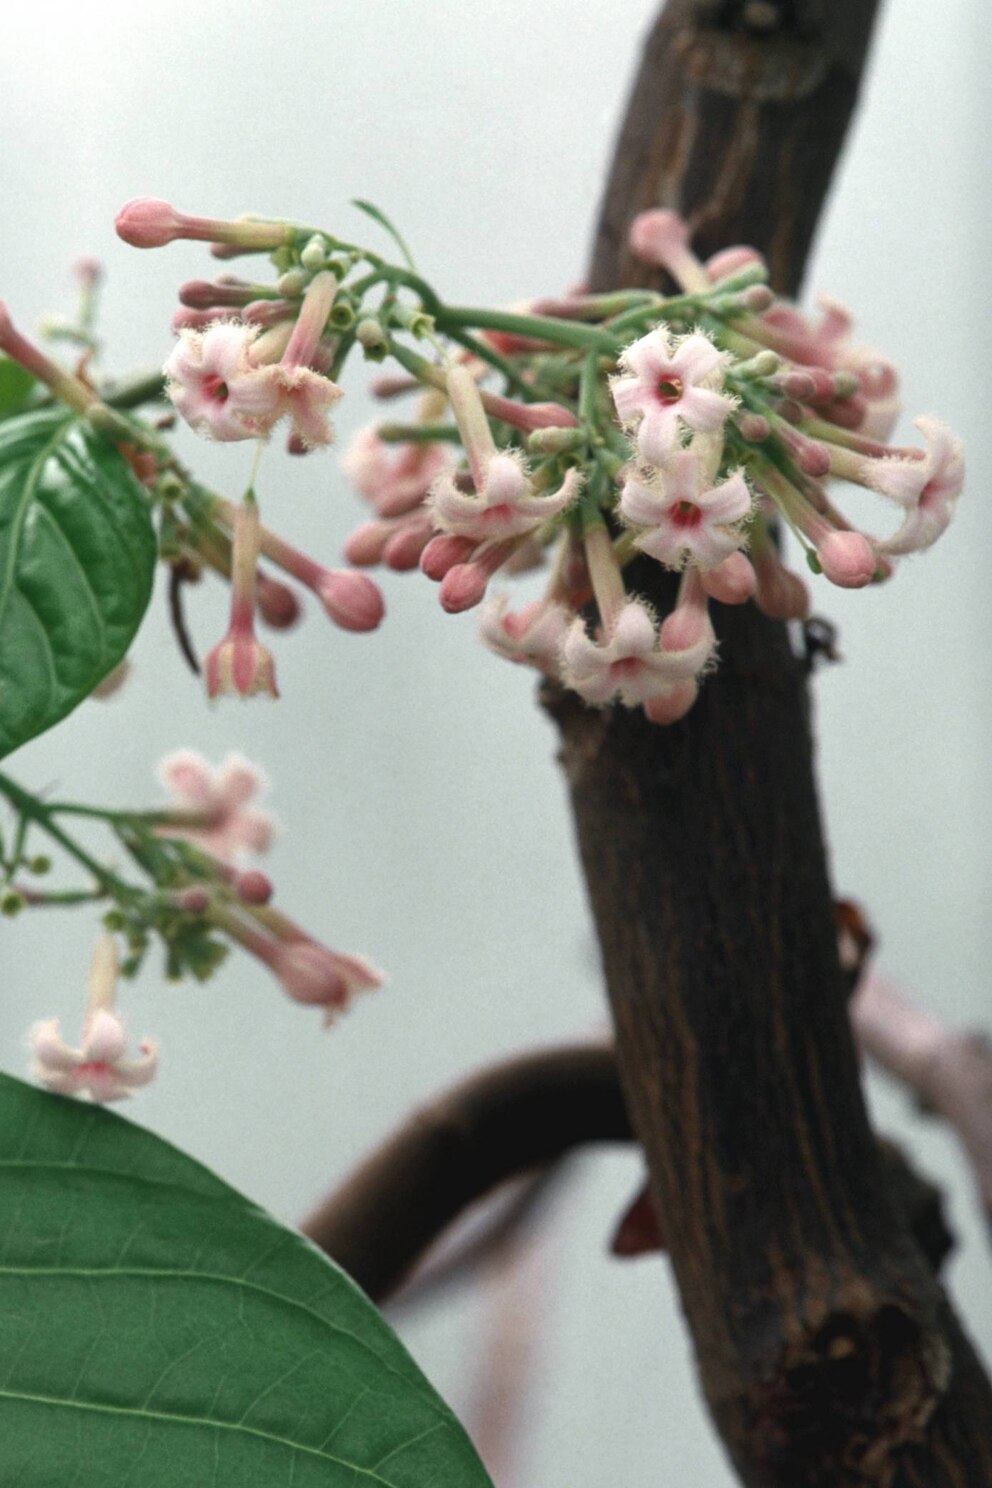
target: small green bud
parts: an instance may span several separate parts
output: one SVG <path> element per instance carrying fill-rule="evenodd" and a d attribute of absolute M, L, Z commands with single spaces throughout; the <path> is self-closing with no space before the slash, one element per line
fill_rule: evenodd
<path fill-rule="evenodd" d="M 121 932 L 124 928 L 127 920 L 121 910 L 115 908 L 106 912 L 103 917 L 103 925 L 108 931 L 115 932 Z"/>
<path fill-rule="evenodd" d="M 805 553 L 807 565 L 814 574 L 820 575 L 823 571 L 821 563 L 815 550 L 808 548 Z"/>
<path fill-rule="evenodd" d="M 39 854 L 27 861 L 28 871 L 36 875 L 43 875 L 49 872 L 52 867 L 52 861 L 47 855 Z"/>
<path fill-rule="evenodd" d="M 355 321 L 355 312 L 351 303 L 346 299 L 335 301 L 328 318 L 328 325 L 330 329 L 341 332 L 349 330 Z"/>
<path fill-rule="evenodd" d="M 570 427 L 549 426 L 537 429 L 531 432 L 527 440 L 528 449 L 536 453 L 553 454 L 577 448 L 584 444 L 586 437 L 582 430 Z"/>
<path fill-rule="evenodd" d="M 310 276 L 303 268 L 293 268 L 282 274 L 277 282 L 277 288 L 279 295 L 285 298 L 294 298 L 303 294 L 310 280 Z"/>
<path fill-rule="evenodd" d="M 314 273 L 320 271 L 325 265 L 325 261 L 329 245 L 321 234 L 315 234 L 309 241 L 301 252 L 300 259 L 303 268 Z"/>
<path fill-rule="evenodd" d="M 0 915 L 8 917 L 14 917 L 25 907 L 26 901 L 23 895 L 15 889 L 8 886 L 0 893 Z"/>
<path fill-rule="evenodd" d="M 364 350 L 366 357 L 374 361 L 382 361 L 388 353 L 388 339 L 380 323 L 375 319 L 367 317 L 359 321 L 355 331 L 356 338 Z"/>

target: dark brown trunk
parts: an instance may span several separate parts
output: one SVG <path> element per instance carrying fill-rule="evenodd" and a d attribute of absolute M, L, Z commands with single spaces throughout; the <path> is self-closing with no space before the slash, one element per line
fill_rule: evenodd
<path fill-rule="evenodd" d="M 814 779 L 805 666 L 790 647 L 785 628 L 748 607 L 717 610 L 721 664 L 685 721 L 671 728 L 652 727 L 639 712 L 587 710 L 573 695 L 549 691 L 546 700 L 559 725 L 584 866 L 601 943 L 627 1104 L 646 1155 L 709 1406 L 742 1481 L 753 1488 L 992 1485 L 992 1390 L 889 1194 L 866 1116 L 846 1009 Z M 651 275 L 625 251 L 626 223 L 644 206 L 671 205 L 692 219 L 702 252 L 746 240 L 767 253 L 777 289 L 795 290 L 857 91 L 875 5 L 849 0 L 831 6 L 675 2 L 661 17 L 648 42 L 607 188 L 592 269 L 593 289 L 648 282 Z M 631 575 L 633 587 L 658 599 L 665 586 L 648 563 Z"/>

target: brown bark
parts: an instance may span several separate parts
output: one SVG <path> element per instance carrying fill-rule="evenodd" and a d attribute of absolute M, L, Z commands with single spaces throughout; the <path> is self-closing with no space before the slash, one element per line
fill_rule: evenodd
<path fill-rule="evenodd" d="M 752 1488 L 992 1485 L 992 1391 L 884 1184 L 862 1099 L 850 1030 L 814 783 L 805 668 L 792 652 L 785 629 L 748 606 L 717 610 L 721 665 L 682 724 L 656 729 L 639 712 L 587 710 L 575 696 L 549 690 L 546 699 L 562 730 L 562 752 L 616 1026 L 622 1080 L 633 1123 L 644 1148 L 708 1403 L 741 1479 Z M 776 288 L 795 289 L 856 94 L 874 5 L 847 0 L 830 7 L 674 2 L 649 38 L 607 190 L 591 273 L 595 291 L 650 279 L 625 253 L 625 224 L 643 206 L 669 204 L 691 217 L 703 253 L 742 239 L 767 252 Z M 631 586 L 667 607 L 664 581 L 648 563 L 630 573 Z M 747 23 L 778 11 L 781 24 L 757 33 Z"/>

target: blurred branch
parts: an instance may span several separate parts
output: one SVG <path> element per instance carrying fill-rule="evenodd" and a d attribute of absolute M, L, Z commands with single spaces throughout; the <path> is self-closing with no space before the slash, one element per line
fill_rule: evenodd
<path fill-rule="evenodd" d="M 851 1002 L 851 1014 L 858 1043 L 882 1068 L 908 1086 L 927 1111 L 941 1115 L 954 1129 L 969 1159 L 987 1220 L 992 1226 L 992 1046 L 980 1035 L 960 1034 L 905 997 L 895 986 L 875 973 L 866 974 Z"/>
<path fill-rule="evenodd" d="M 467 1206 L 512 1175 L 549 1164 L 573 1148 L 590 1141 L 628 1141 L 631 1131 L 618 1084 L 613 1051 L 607 1047 L 584 1044 L 539 1051 L 484 1069 L 428 1103 L 404 1123 L 305 1220 L 301 1229 L 357 1281 L 375 1301 L 391 1295 L 426 1248 Z"/>

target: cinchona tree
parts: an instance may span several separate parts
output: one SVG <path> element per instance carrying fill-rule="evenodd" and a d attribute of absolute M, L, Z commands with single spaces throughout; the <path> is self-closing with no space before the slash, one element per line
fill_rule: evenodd
<path fill-rule="evenodd" d="M 876 1485 L 972 1488 L 992 1482 L 992 1391 L 885 1177 L 865 1111 L 850 1029 L 814 781 L 806 665 L 791 648 L 784 626 L 749 605 L 719 608 L 720 667 L 683 721 L 656 729 L 636 710 L 589 711 L 564 692 L 547 688 L 546 700 L 561 728 L 562 753 L 615 1022 L 622 1082 L 681 1293 L 708 1405 L 741 1479 L 750 1488 Z M 591 290 L 661 282 L 627 247 L 627 225 L 639 210 L 673 207 L 688 220 L 701 255 L 742 241 L 765 253 L 775 289 L 794 294 L 857 95 L 876 6 L 869 0 L 770 4 L 671 0 L 649 36 L 607 183 L 592 259 Z M 645 561 L 637 587 L 658 598 L 666 578 Z"/>

